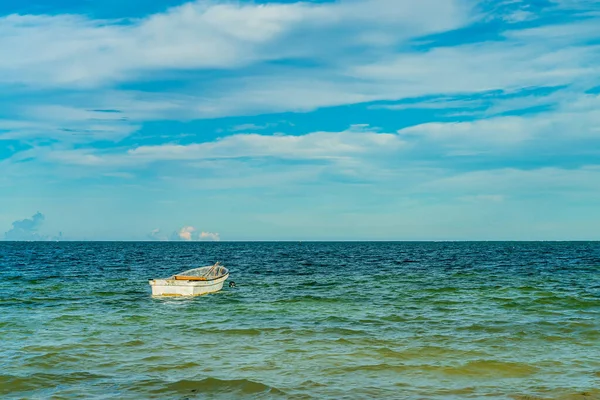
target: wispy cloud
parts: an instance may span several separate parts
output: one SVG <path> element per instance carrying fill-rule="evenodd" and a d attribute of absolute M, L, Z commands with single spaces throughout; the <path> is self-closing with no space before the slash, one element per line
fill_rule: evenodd
<path fill-rule="evenodd" d="M 417 190 L 447 195 L 452 194 L 459 194 L 481 199 L 481 193 L 494 193 L 494 196 L 511 196 L 545 198 L 551 193 L 558 197 L 581 196 L 585 194 L 600 197 L 600 166 L 594 165 L 573 169 L 549 167 L 526 170 L 513 168 L 505 168 L 467 172 L 432 180 L 419 186 Z"/>
<path fill-rule="evenodd" d="M 283 122 L 278 122 L 280 123 L 268 123 L 260 125 L 250 123 L 246 124 L 236 125 L 229 129 L 232 132 L 252 132 L 266 129 L 275 127 L 281 124 Z"/>
<path fill-rule="evenodd" d="M 430 40 L 421 48 L 415 49 L 411 41 L 426 35 L 463 27 L 481 17 L 481 8 L 460 0 L 426 1 L 355 0 L 332 3 L 272 3 L 264 5 L 209 2 L 193 2 L 133 22 L 94 20 L 80 16 L 6 16 L 0 26 L 0 53 L 12 54 L 0 60 L 0 79 L 14 92 L 17 82 L 38 90 L 50 84 L 71 87 L 70 91 L 47 92 L 39 99 L 27 97 L 2 124 L 0 139 L 27 139 L 45 137 L 69 142 L 118 141 L 138 130 L 143 122 L 165 119 L 185 120 L 292 111 L 306 112 L 317 108 L 384 100 L 395 100 L 434 95 L 446 97 L 447 101 L 423 103 L 423 107 L 461 106 L 451 96 L 492 90 L 513 91 L 524 88 L 579 84 L 589 87 L 597 84 L 600 49 L 594 41 L 598 18 L 525 28 L 506 26 L 494 39 L 451 45 Z M 523 2 L 504 2 L 489 9 L 495 16 L 523 10 Z M 177 86 L 161 91 L 145 90 L 143 82 L 163 81 L 165 76 Z M 224 74 L 193 75 L 193 79 L 170 71 L 207 69 L 222 70 Z M 143 80 L 136 90 L 115 87 L 116 82 L 133 82 Z M 13 49 L 28 49 L 27 54 L 15 55 Z M 119 114 L 99 112 L 106 109 L 121 110 Z M 561 2 L 562 10 L 576 5 Z M 274 60 L 293 60 L 279 66 Z M 304 66 L 302 60 L 310 60 L 315 66 Z M 326 41 L 314 39 L 324 35 L 330 38 Z M 265 125 L 247 125 L 254 130 Z"/>
<path fill-rule="evenodd" d="M 160 69 L 224 68 L 239 67 L 256 61 L 299 57 L 321 56 L 326 52 L 341 51 L 339 46 L 323 41 L 307 43 L 306 39 L 345 30 L 344 49 L 367 44 L 373 46 L 382 43 L 389 45 L 410 37 L 456 28 L 467 20 L 469 10 L 461 0 L 424 0 L 419 2 L 380 0 L 346 1 L 332 3 L 274 3 L 259 5 L 210 2 L 203 1 L 191 2 L 128 24 L 118 21 L 94 20 L 82 16 L 66 15 L 49 16 L 11 15 L 0 19 L 0 54 L 13 54 L 10 58 L 2 56 L 0 63 L 0 81 L 38 85 L 57 85 L 94 86 L 110 81 L 130 79 L 137 74 Z M 432 14 L 428 12 L 433 6 L 439 11 Z"/>
<path fill-rule="evenodd" d="M 399 135 L 391 133 L 381 133 L 364 126 L 358 125 L 342 132 L 316 132 L 298 136 L 280 135 L 239 134 L 225 137 L 212 142 L 183 145 L 168 144 L 153 146 L 144 146 L 130 149 L 123 153 L 104 154 L 100 153 L 93 153 L 88 150 L 78 150 L 56 151 L 47 155 L 48 159 L 57 162 L 76 165 L 99 166 L 141 165 L 159 161 L 192 161 L 197 160 L 272 157 L 287 159 L 308 159 L 319 160 L 336 159 L 361 154 L 368 154 L 374 152 L 389 152 L 401 148 L 404 144 Z"/>
<path fill-rule="evenodd" d="M 469 151 L 493 153 L 519 152 L 526 148 L 534 152 L 542 148 L 550 155 L 569 155 L 576 156 L 581 152 L 589 154 L 591 149 L 575 145 L 575 143 L 583 143 L 592 140 L 600 140 L 600 111 L 600 96 L 593 94 L 586 94 L 574 96 L 570 93 L 562 96 L 559 103 L 550 110 L 527 115 L 495 116 L 491 118 L 483 118 L 462 122 L 432 122 L 403 129 L 398 132 L 406 139 L 411 137 L 428 145 L 441 146 L 448 151 Z M 515 102 L 511 105 L 516 108 L 531 105 L 544 104 L 543 100 L 533 98 Z M 506 104 L 495 107 L 497 112 L 505 108 Z M 561 96 L 550 95 L 556 100 Z"/>

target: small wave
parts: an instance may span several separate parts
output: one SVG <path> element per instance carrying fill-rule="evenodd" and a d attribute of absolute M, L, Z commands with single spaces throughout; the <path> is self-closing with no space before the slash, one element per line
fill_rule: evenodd
<path fill-rule="evenodd" d="M 503 332 L 507 329 L 506 328 L 501 326 L 495 326 L 488 324 L 484 324 L 476 323 L 471 325 L 457 328 L 458 331 L 482 332 L 487 333 L 499 333 Z"/>
<path fill-rule="evenodd" d="M 469 350 L 462 350 L 444 347 L 434 346 L 423 346 L 421 347 L 414 347 L 402 349 L 392 349 L 388 347 L 383 347 L 376 350 L 378 354 L 385 357 L 408 360 L 429 358 L 430 359 L 448 359 L 454 357 L 464 357 L 468 355 L 473 356 L 482 356 L 481 352 Z"/>
<path fill-rule="evenodd" d="M 463 290 L 462 288 L 456 287 L 432 287 L 434 288 L 429 288 L 425 289 L 425 292 L 430 293 L 454 293 Z"/>
<path fill-rule="evenodd" d="M 442 399 L 447 398 L 474 398 L 472 397 L 476 392 L 476 387 L 466 386 L 468 387 L 447 388 L 441 389 L 437 389 L 437 390 L 433 388 L 428 390 L 428 395 L 433 397 L 438 398 L 440 395 Z"/>
<path fill-rule="evenodd" d="M 273 303 L 296 303 L 309 302 L 330 303 L 343 303 L 345 300 L 338 297 L 325 297 L 310 295 L 304 295 L 302 296 L 297 296 L 289 298 L 275 300 Z"/>
<path fill-rule="evenodd" d="M 335 342 L 335 343 L 347 345 L 353 345 L 354 343 L 355 342 L 344 338 L 339 338 L 333 341 Z"/>
<path fill-rule="evenodd" d="M 133 347 L 142 346 L 145 344 L 144 341 L 136 339 L 134 340 L 132 340 L 119 344 L 121 346 L 129 346 Z"/>
<path fill-rule="evenodd" d="M 266 332 L 278 331 L 276 328 L 266 328 L 262 329 L 252 328 L 241 328 L 219 329 L 210 329 L 196 328 L 188 330 L 190 333 L 199 334 L 217 334 L 222 335 L 245 336 L 257 336 L 261 335 Z"/>
<path fill-rule="evenodd" d="M 186 363 L 168 364 L 158 364 L 148 367 L 149 371 L 159 372 L 166 371 L 181 370 L 193 368 L 201 367 L 201 365 L 197 363 L 193 362 L 184 362 Z"/>
<path fill-rule="evenodd" d="M 332 369 L 327 370 L 328 373 L 342 373 L 365 372 L 380 372 L 384 371 L 401 373 L 412 367 L 404 365 L 394 365 L 386 363 L 380 363 L 378 364 L 372 364 L 358 365 L 339 367 Z"/>
<path fill-rule="evenodd" d="M 311 281 L 306 281 L 299 284 L 299 286 L 304 286 L 312 288 L 320 288 L 335 287 L 339 286 L 340 283 L 337 281 L 329 281 L 319 280 L 321 281 L 313 280 L 309 280 Z"/>
<path fill-rule="evenodd" d="M 513 362 L 506 362 L 491 360 L 478 360 L 476 361 L 471 361 L 460 366 L 443 367 L 439 370 L 445 374 L 456 376 L 485 377 L 492 376 L 496 378 L 520 378 L 529 376 L 535 374 L 538 370 L 538 368 L 529 364 Z"/>
<path fill-rule="evenodd" d="M 354 329 L 339 327 L 330 327 L 322 329 L 316 331 L 318 332 L 328 334 L 337 335 L 341 335 L 343 336 L 348 335 L 352 336 L 353 335 L 357 335 L 363 337 L 365 336 L 365 332 L 362 330 L 358 329 Z"/>
<path fill-rule="evenodd" d="M 326 387 L 327 385 L 316 382 L 311 380 L 308 380 L 301 383 L 300 386 L 304 388 L 315 388 Z"/>
<path fill-rule="evenodd" d="M 107 378 L 106 376 L 83 372 L 73 372 L 75 373 L 58 374 L 38 373 L 29 375 L 25 377 L 10 375 L 0 375 L 0 395 L 14 394 L 14 393 L 55 387 L 59 384 L 73 384 Z"/>
<path fill-rule="evenodd" d="M 564 393 L 557 397 L 555 392 L 551 397 L 544 396 L 523 394 L 518 394 L 510 396 L 513 400 L 547 400 L 551 398 L 553 399 L 568 400 L 595 400 L 600 399 L 600 390 L 596 389 L 587 390 L 578 392 Z"/>
<path fill-rule="evenodd" d="M 557 305 L 562 308 L 583 310 L 588 309 L 595 309 L 600 308 L 600 299 L 585 299 L 569 296 L 555 296 L 547 296 L 538 298 L 532 301 L 533 304 L 546 305 Z"/>
<path fill-rule="evenodd" d="M 358 322 L 359 324 L 364 325 L 375 325 L 379 326 L 386 325 L 386 323 L 380 319 L 359 319 Z"/>
<path fill-rule="evenodd" d="M 398 265 L 406 264 L 417 263 L 420 261 L 409 259 L 404 259 L 402 260 L 395 260 L 394 263 Z"/>
<path fill-rule="evenodd" d="M 52 319 L 52 322 L 74 322 L 83 321 L 87 318 L 86 317 L 85 315 L 75 315 L 66 314 L 58 316 Z"/>
<path fill-rule="evenodd" d="M 172 383 L 162 384 L 160 388 L 150 390 L 150 393 L 157 394 L 177 393 L 180 394 L 209 394 L 214 393 L 223 394 L 227 393 L 233 395 L 252 395 L 265 394 L 271 396 L 284 396 L 285 392 L 271 386 L 255 381 L 244 379 L 224 380 L 210 377 L 202 380 L 180 380 Z M 154 386 L 159 382 L 146 381 L 144 386 L 150 385 Z"/>
<path fill-rule="evenodd" d="M 122 293 L 111 291 L 95 291 L 97 292 L 92 292 L 91 295 L 99 297 L 110 297 L 118 295 L 122 295 Z"/>
<path fill-rule="evenodd" d="M 408 320 L 408 318 L 393 314 L 391 315 L 389 315 L 381 317 L 381 320 L 392 322 L 404 322 Z"/>
<path fill-rule="evenodd" d="M 341 316 L 330 315 L 322 319 L 317 320 L 322 323 L 323 322 L 336 322 L 343 323 L 352 322 L 352 319 Z"/>
<path fill-rule="evenodd" d="M 58 368 L 60 365 L 71 364 L 75 363 L 81 360 L 81 357 L 79 356 L 68 354 L 61 352 L 55 353 L 47 353 L 35 356 L 28 357 L 21 365 L 26 368 L 30 367 L 38 369 L 47 369 L 51 370 L 54 368 Z"/>

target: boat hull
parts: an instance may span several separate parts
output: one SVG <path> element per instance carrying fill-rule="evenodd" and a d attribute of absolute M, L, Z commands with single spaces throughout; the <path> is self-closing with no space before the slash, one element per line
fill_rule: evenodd
<path fill-rule="evenodd" d="M 149 281 L 152 291 L 152 296 L 197 296 L 220 291 L 222 288 L 224 283 L 228 278 L 230 274 L 227 274 L 214 280 L 202 281 L 191 281 L 171 279 L 154 279 Z"/>

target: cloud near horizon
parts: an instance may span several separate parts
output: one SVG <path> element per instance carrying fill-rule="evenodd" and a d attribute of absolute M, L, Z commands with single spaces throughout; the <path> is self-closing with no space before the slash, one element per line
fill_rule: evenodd
<path fill-rule="evenodd" d="M 57 239 L 46 235 L 40 234 L 39 231 L 46 217 L 41 212 L 37 212 L 30 218 L 14 221 L 12 224 L 12 228 L 4 234 L 4 240 L 11 241 L 43 241 Z"/>
<path fill-rule="evenodd" d="M 219 241 L 220 237 L 218 233 L 214 233 L 199 231 L 193 226 L 184 226 L 177 231 L 172 233 L 170 240 L 173 241 Z"/>
<path fill-rule="evenodd" d="M 147 239 L 154 241 L 220 241 L 220 237 L 219 233 L 215 233 L 199 231 L 193 226 L 184 226 L 179 229 L 180 230 L 174 231 L 169 237 L 158 228 L 153 230 L 147 235 Z"/>

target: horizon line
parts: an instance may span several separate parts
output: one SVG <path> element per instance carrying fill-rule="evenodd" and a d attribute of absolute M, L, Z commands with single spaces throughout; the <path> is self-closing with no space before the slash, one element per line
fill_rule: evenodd
<path fill-rule="evenodd" d="M 295 239 L 281 240 L 222 240 L 214 241 L 208 240 L 204 241 L 200 240 L 192 240 L 188 241 L 184 240 L 145 240 L 133 239 L 129 240 L 115 239 L 98 239 L 90 240 L 86 239 L 68 240 L 6 240 L 2 239 L 0 242 L 11 243 L 80 243 L 84 242 L 91 243 L 181 243 L 304 243 L 405 243 L 468 243 L 509 242 L 517 243 L 522 242 L 529 243 L 552 242 L 558 243 L 575 242 L 600 242 L 600 239 L 530 239 L 526 240 L 514 239 L 492 239 L 488 240 L 474 239 L 384 239 L 380 240 L 366 239 L 333 239 L 319 240 L 313 239 L 307 240 Z"/>

